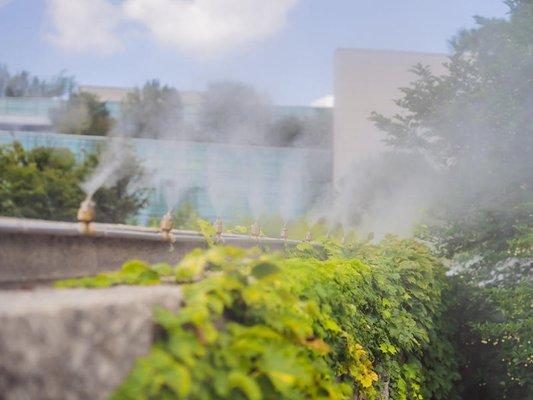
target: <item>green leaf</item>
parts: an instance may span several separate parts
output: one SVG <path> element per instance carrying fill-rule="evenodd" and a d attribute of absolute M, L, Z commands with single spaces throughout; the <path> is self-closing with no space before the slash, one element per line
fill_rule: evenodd
<path fill-rule="evenodd" d="M 191 390 L 191 377 L 188 369 L 181 365 L 174 363 L 174 365 L 163 373 L 166 385 L 171 388 L 176 395 L 178 395 L 178 398 L 186 398 Z"/>
<path fill-rule="evenodd" d="M 256 278 L 260 280 L 270 277 L 271 277 L 276 274 L 280 273 L 280 268 L 276 265 L 271 263 L 263 262 L 254 266 L 252 270 L 252 275 Z"/>
<path fill-rule="evenodd" d="M 234 389 L 238 389 L 245 395 L 247 399 L 252 400 L 261 400 L 262 398 L 261 390 L 259 386 L 255 380 L 247 375 L 241 372 L 236 371 L 232 371 L 228 377 L 228 383 L 230 388 Z"/>
<path fill-rule="evenodd" d="M 129 274 L 139 274 L 143 272 L 147 271 L 151 268 L 150 267 L 146 262 L 139 260 L 131 260 L 124 263 L 121 268 L 121 272 Z"/>
<path fill-rule="evenodd" d="M 151 269 L 159 274 L 159 275 L 164 276 L 170 276 L 174 275 L 175 271 L 173 267 L 172 267 L 167 263 L 159 263 L 152 265 Z"/>

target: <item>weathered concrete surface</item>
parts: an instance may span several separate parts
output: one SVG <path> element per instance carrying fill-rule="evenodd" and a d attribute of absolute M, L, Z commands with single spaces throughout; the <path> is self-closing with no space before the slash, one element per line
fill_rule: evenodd
<path fill-rule="evenodd" d="M 152 342 L 153 334 L 152 312 L 156 304 L 175 310 L 179 308 L 181 296 L 179 287 L 169 286 L 141 287 L 128 287 L 122 286 L 108 289 L 68 289 L 64 290 L 42 289 L 31 291 L 0 291 L 0 398 L 7 400 L 46 400 L 105 399 L 126 376 L 137 357 L 147 353 Z"/>
<path fill-rule="evenodd" d="M 169 243 L 162 241 L 98 237 L 82 236 L 38 235 L 12 233 L 7 235 L 0 234 L 0 286 L 5 287 L 53 281 L 53 280 L 94 275 L 101 272 L 119 269 L 125 261 L 133 259 L 141 259 L 150 263 L 163 262 L 175 264 L 186 254 L 194 248 L 204 246 L 203 242 L 190 240 L 176 243 L 171 247 Z"/>
<path fill-rule="evenodd" d="M 196 232 L 172 230 L 173 245 L 166 241 L 157 229 L 107 224 L 91 224 L 92 230 L 89 235 L 83 233 L 77 223 L 47 221 L 26 219 L 4 218 L 0 217 L 0 288 L 19 287 L 31 287 L 37 284 L 68 278 L 86 276 L 118 269 L 125 261 L 136 258 L 152 263 L 163 262 L 174 264 L 194 248 L 207 246 L 203 236 Z M 247 236 L 235 235 L 223 235 L 224 244 L 246 247 L 256 246 L 257 242 Z M 284 248 L 285 242 L 281 239 L 261 238 L 260 244 L 273 249 Z"/>

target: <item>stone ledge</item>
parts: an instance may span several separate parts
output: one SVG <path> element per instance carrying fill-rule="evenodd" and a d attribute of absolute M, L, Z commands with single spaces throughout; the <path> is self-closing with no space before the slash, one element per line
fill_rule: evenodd
<path fill-rule="evenodd" d="M 91 224 L 91 234 L 83 234 L 80 230 L 80 226 L 76 223 L 0 217 L 0 288 L 28 288 L 45 285 L 55 280 L 93 275 L 106 271 L 118 270 L 125 261 L 136 258 L 150 263 L 165 262 L 174 265 L 193 249 L 208 246 L 203 237 L 199 232 L 172 230 L 173 245 L 166 240 L 157 229 L 120 225 L 95 223 Z M 253 247 L 259 244 L 273 250 L 282 250 L 287 245 L 294 246 L 299 242 L 263 237 L 257 242 L 248 236 L 228 234 L 223 234 L 224 244 L 246 248 Z"/>
<path fill-rule="evenodd" d="M 153 307 L 159 305 L 175 310 L 179 309 L 181 298 L 180 288 L 171 286 L 133 287 L 120 286 L 106 289 L 40 289 L 32 291 L 0 291 L 0 398 L 8 400 L 47 399 L 105 399 L 124 379 L 138 357 L 147 353 L 153 341 Z"/>

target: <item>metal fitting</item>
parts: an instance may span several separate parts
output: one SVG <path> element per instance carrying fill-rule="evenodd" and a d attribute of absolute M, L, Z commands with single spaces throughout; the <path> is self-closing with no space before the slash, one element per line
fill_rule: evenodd
<path fill-rule="evenodd" d="M 173 224 L 173 218 L 170 212 L 167 212 L 162 218 L 160 222 L 160 229 L 163 236 L 166 240 L 171 241 L 172 241 L 171 230 L 172 232 Z"/>
<path fill-rule="evenodd" d="M 81 226 L 82 233 L 86 234 L 90 233 L 90 224 L 94 219 L 96 214 L 95 209 L 96 206 L 94 201 L 90 198 L 86 198 L 81 204 L 77 212 L 77 220 L 80 222 Z"/>

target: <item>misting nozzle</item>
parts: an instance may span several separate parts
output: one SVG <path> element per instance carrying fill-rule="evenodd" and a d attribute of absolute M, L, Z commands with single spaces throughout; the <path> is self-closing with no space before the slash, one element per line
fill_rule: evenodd
<path fill-rule="evenodd" d="M 284 240 L 286 242 L 288 239 L 288 228 L 287 223 L 284 223 L 282 227 L 281 234 L 280 233 L 280 238 Z"/>
<path fill-rule="evenodd" d="M 217 243 L 220 243 L 222 240 L 223 228 L 223 224 L 221 219 L 220 218 L 218 216 L 215 222 L 215 231 L 216 239 Z"/>
<path fill-rule="evenodd" d="M 172 216 L 170 212 L 167 212 L 162 218 L 160 222 L 160 229 L 162 234 L 165 239 L 170 240 L 171 240 L 171 234 L 170 234 L 173 227 L 173 220 Z"/>
<path fill-rule="evenodd" d="M 261 233 L 260 225 L 259 225 L 258 221 L 254 221 L 254 222 L 251 226 L 250 235 L 251 233 L 252 238 L 254 238 L 257 242 L 259 239 L 259 237 Z"/>
<path fill-rule="evenodd" d="M 90 233 L 90 223 L 94 220 L 96 212 L 95 211 L 95 202 L 88 196 L 80 205 L 77 214 L 77 219 L 82 225 L 83 233 Z"/>

